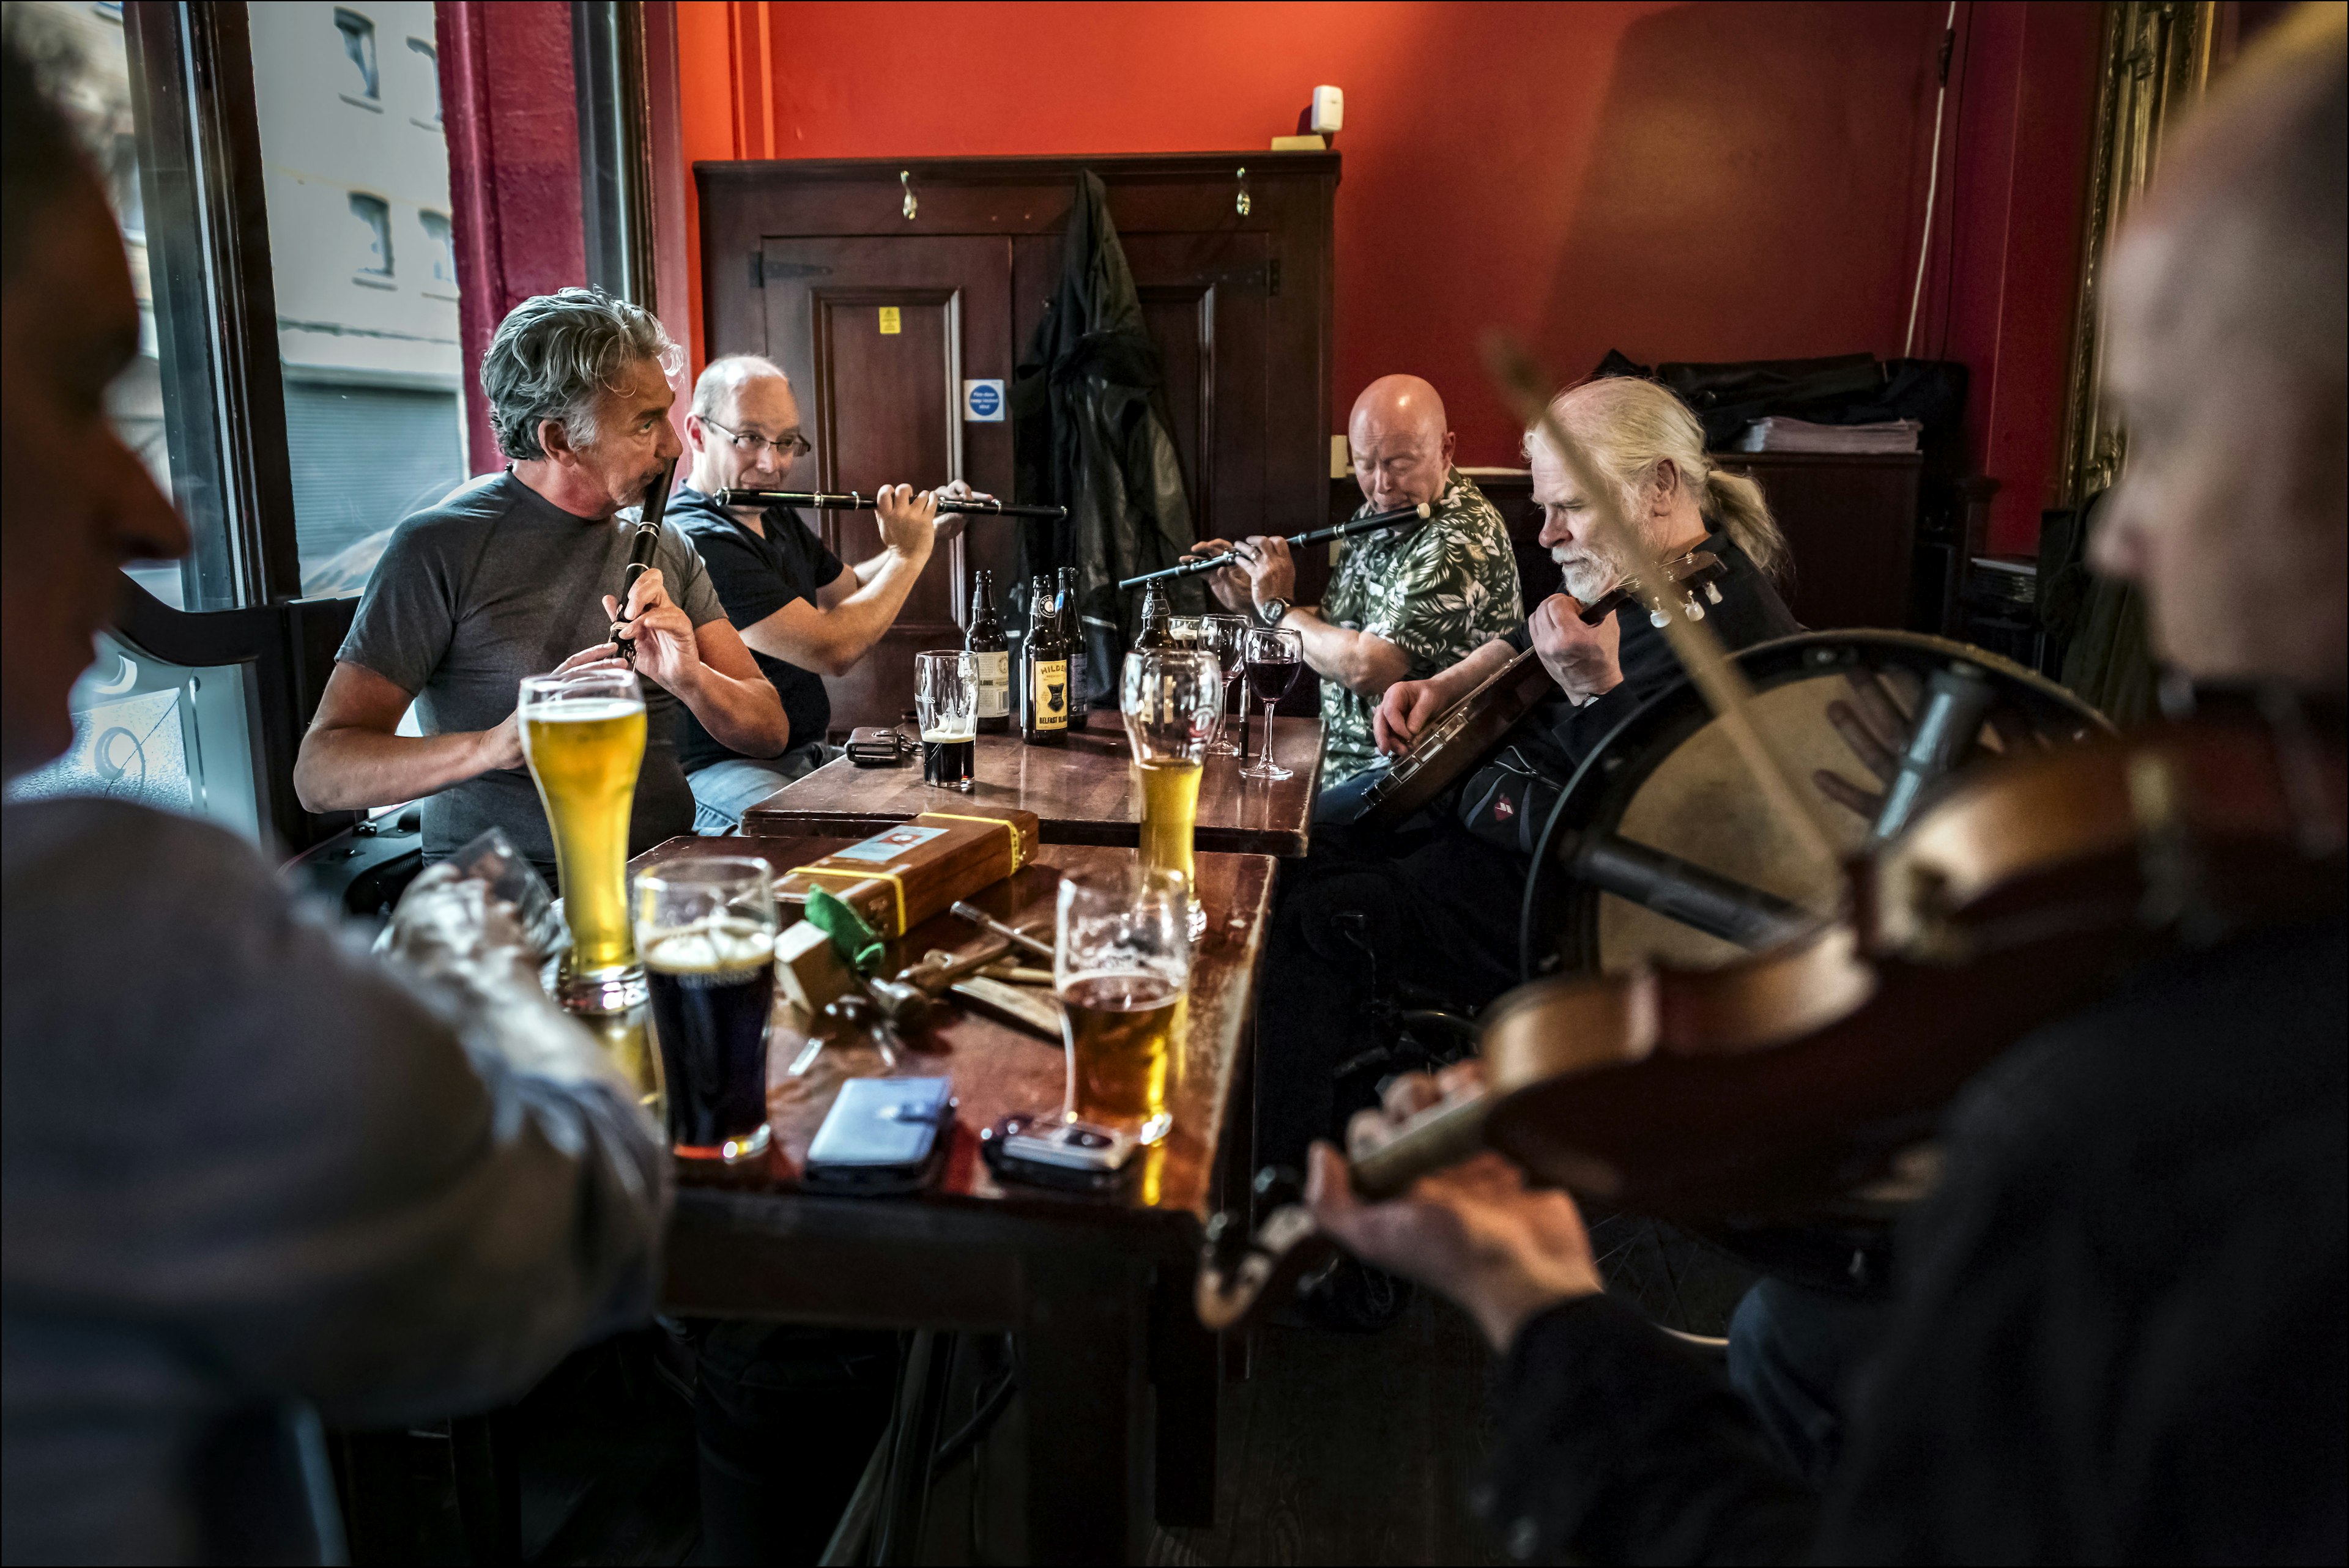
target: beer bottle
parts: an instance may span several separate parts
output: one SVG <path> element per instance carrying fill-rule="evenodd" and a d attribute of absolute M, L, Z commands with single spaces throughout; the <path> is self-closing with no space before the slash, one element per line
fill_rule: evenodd
<path fill-rule="evenodd" d="M 1086 652 L 1087 641 L 1078 604 L 1077 582 L 1074 567 L 1065 565 L 1057 572 L 1057 603 L 1060 614 L 1060 626 L 1070 664 L 1070 695 L 1069 727 L 1072 729 L 1086 728 L 1089 712 L 1089 658 Z"/>
<path fill-rule="evenodd" d="M 1160 583 L 1154 582 L 1147 585 L 1141 617 L 1141 622 L 1133 645 L 1136 650 L 1150 650 L 1174 646 L 1176 642 L 1171 628 L 1171 609 Z"/>
<path fill-rule="evenodd" d="M 1040 575 L 1031 582 L 1030 630 L 1026 637 L 1022 661 L 1021 731 L 1024 743 L 1036 746 L 1065 746 L 1070 719 L 1071 684 L 1069 649 L 1061 631 L 1061 615 L 1048 578 Z"/>
<path fill-rule="evenodd" d="M 980 733 L 1005 734 L 1010 727 L 1011 692 L 1009 644 L 994 599 L 991 572 L 982 569 L 976 572 L 966 642 L 966 651 L 970 656 L 978 689 L 976 729 Z"/>

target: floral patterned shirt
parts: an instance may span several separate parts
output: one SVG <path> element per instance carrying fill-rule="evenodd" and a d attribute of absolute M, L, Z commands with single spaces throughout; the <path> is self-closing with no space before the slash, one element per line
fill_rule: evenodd
<path fill-rule="evenodd" d="M 1515 556 L 1501 513 L 1455 467 L 1448 471 L 1432 519 L 1418 527 L 1387 530 L 1350 539 L 1319 609 L 1325 619 L 1346 629 L 1375 635 L 1401 648 L 1410 659 L 1409 678 L 1424 678 L 1523 624 L 1525 615 Z M 1377 704 L 1327 678 L 1321 684 L 1324 785 L 1338 784 L 1367 769 L 1377 758 L 1372 717 Z M 1371 513 L 1367 500 L 1354 516 Z"/>

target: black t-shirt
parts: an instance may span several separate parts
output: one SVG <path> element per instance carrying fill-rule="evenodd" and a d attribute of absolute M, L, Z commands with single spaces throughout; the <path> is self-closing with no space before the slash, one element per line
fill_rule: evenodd
<path fill-rule="evenodd" d="M 1464 786 L 1458 804 L 1459 820 L 1474 833 L 1508 848 L 1529 853 L 1557 797 L 1588 755 L 1623 721 L 1651 698 L 1681 679 L 1684 673 L 1663 632 L 1638 607 L 1616 612 L 1621 683 L 1594 700 L 1577 707 L 1557 692 L 1528 713 Z M 1696 548 L 1716 554 L 1722 564 L 1719 603 L 1707 603 L 1705 624 L 1732 653 L 1801 630 L 1770 581 L 1726 534 L 1715 532 Z M 1506 640 L 1521 652 L 1531 644 L 1523 625 Z"/>
<path fill-rule="evenodd" d="M 708 496 L 688 485 L 674 494 L 667 516 L 692 539 L 731 624 L 744 631 L 799 598 L 816 604 L 821 591 L 837 579 L 846 568 L 792 508 L 770 507 L 761 515 L 764 535 L 754 531 Z M 751 655 L 781 698 L 792 747 L 826 738 L 831 711 L 828 694 L 821 676 L 754 649 Z M 688 773 L 739 755 L 719 741 L 688 712 L 681 733 L 680 758 Z"/>

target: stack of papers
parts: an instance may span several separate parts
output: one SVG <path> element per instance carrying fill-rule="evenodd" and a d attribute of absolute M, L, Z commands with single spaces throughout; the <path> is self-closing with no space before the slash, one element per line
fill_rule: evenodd
<path fill-rule="evenodd" d="M 1753 421 L 1739 439 L 1736 449 L 1751 452 L 1792 452 L 1862 454 L 1914 452 L 1920 450 L 1920 422 L 1909 419 L 1847 425 L 1826 425 L 1783 417 L 1765 417 Z"/>

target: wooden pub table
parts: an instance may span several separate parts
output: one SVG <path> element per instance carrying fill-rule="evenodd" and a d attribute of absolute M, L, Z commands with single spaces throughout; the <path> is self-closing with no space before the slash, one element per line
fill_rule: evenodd
<path fill-rule="evenodd" d="M 866 836 L 934 809 L 952 810 L 954 800 L 1034 811 L 1045 844 L 1137 846 L 1139 798 L 1124 733 L 1096 714 L 1094 727 L 1071 732 L 1064 748 L 1028 747 L 1015 734 L 977 738 L 973 790 L 968 795 L 925 786 L 917 758 L 891 768 L 859 768 L 843 758 L 818 769 L 746 811 L 742 832 L 760 837 Z M 1319 773 L 1320 723 L 1315 718 L 1276 717 L 1273 726 L 1273 758 L 1293 773 L 1288 779 L 1267 782 L 1240 778 L 1241 759 L 1222 755 L 1207 757 L 1196 810 L 1195 849 L 1293 858 L 1306 854 Z"/>
<path fill-rule="evenodd" d="M 1022 1335 L 1026 1558 L 1041 1562 L 1140 1561 L 1151 1512 L 1167 1525 L 1213 1522 L 1218 1372 L 1216 1341 L 1198 1325 L 1190 1297 L 1204 1224 L 1227 1191 L 1245 1192 L 1250 1130 L 1241 1075 L 1276 861 L 1263 855 L 1200 852 L 1195 862 L 1208 927 L 1195 944 L 1185 1024 L 1169 1088 L 1174 1130 L 1145 1155 L 1122 1194 L 1088 1197 L 996 1181 L 979 1155 L 977 1130 L 1009 1112 L 1060 1107 L 1065 1084 L 1061 1045 L 951 1004 L 886 1067 L 872 1045 L 828 1043 L 803 1078 L 787 1076 L 804 1038 L 780 1020 L 770 1036 L 769 1109 L 775 1146 L 758 1168 L 710 1171 L 679 1162 L 679 1192 L 667 1242 L 665 1309 L 692 1315 Z M 951 1077 L 959 1107 L 941 1178 L 922 1194 L 868 1198 L 812 1194 L 795 1182 L 799 1163 L 843 1082 L 860 1076 Z M 1016 924 L 1049 914 L 1061 875 L 1123 872 L 1134 851 L 1062 844 L 971 902 Z M 740 838 L 673 838 L 630 862 L 633 871 L 688 855 L 756 854 L 781 871 L 854 841 L 795 839 L 787 843 Z M 933 946 L 958 952 L 983 938 L 978 929 L 944 913 L 888 945 L 889 973 Z"/>

